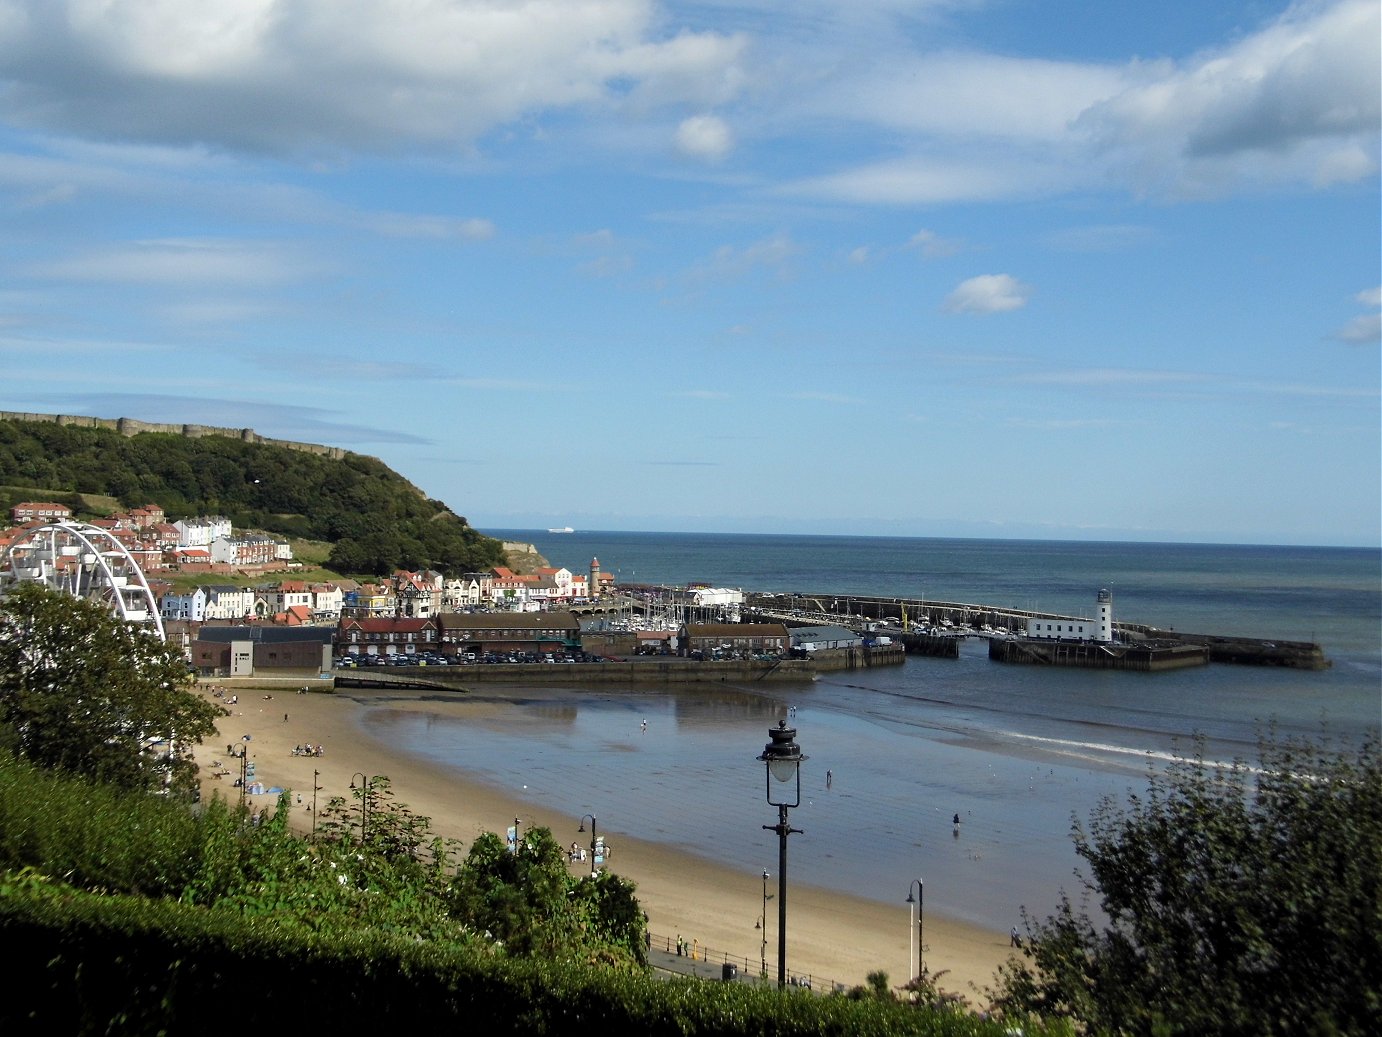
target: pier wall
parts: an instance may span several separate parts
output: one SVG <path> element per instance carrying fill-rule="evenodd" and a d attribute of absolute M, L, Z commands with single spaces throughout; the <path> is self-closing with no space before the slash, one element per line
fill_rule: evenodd
<path fill-rule="evenodd" d="M 563 664 L 534 664 L 514 663 L 444 667 L 394 667 L 376 668 L 387 672 L 338 671 L 334 676 L 337 687 L 389 686 L 464 691 L 473 686 L 488 684 L 520 684 L 550 686 L 708 684 L 746 684 L 758 682 L 811 682 L 817 673 L 809 660 L 789 659 L 778 661 L 715 661 L 693 662 L 675 659 L 651 659 L 620 662 Z"/>
<path fill-rule="evenodd" d="M 990 638 L 988 651 L 989 659 L 999 662 L 1081 668 L 1127 670 L 1155 672 L 1202 666 L 1209 663 L 1209 651 L 1206 647 L 1180 644 L 1156 645 L 1107 645 L 1085 642 L 1066 642 L 1012 638 Z"/>
<path fill-rule="evenodd" d="M 863 646 L 856 648 L 821 649 L 808 653 L 803 661 L 807 662 L 818 672 L 831 672 L 869 668 L 887 665 L 901 665 L 905 663 L 906 651 L 901 643 L 883 646 Z"/>

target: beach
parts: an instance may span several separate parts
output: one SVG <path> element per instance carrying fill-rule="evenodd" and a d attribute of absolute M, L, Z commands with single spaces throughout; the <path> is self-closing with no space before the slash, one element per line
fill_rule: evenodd
<path fill-rule="evenodd" d="M 479 833 L 502 830 L 517 817 L 524 831 L 535 825 L 550 828 L 559 844 L 587 843 L 590 835 L 576 835 L 574 819 L 510 791 L 493 788 L 460 770 L 432 762 L 377 736 L 367 716 L 421 714 L 483 724 L 486 714 L 522 708 L 488 692 L 482 702 L 385 691 L 296 693 L 302 682 L 289 680 L 272 687 L 202 681 L 199 689 L 210 698 L 215 685 L 238 697 L 234 705 L 215 697 L 232 712 L 218 723 L 219 734 L 197 750 L 204 799 L 218 796 L 237 803 L 239 765 L 226 756 L 226 745 L 246 745 L 257 783 L 292 791 L 291 826 L 310 832 L 314 773 L 319 808 L 335 795 L 351 799 L 350 784 L 360 776 L 388 776 L 396 801 L 431 819 L 433 833 L 460 841 L 462 854 Z M 635 883 L 656 947 L 679 936 L 691 946 L 712 951 L 703 974 L 717 976 L 725 954 L 743 969 L 747 960 L 756 969 L 762 953 L 762 873 L 737 869 L 661 842 L 647 841 L 602 821 L 599 829 L 611 848 L 608 869 Z M 814 987 L 863 984 L 868 973 L 881 969 L 894 987 L 910 978 L 916 921 L 907 908 L 788 881 L 788 967 L 793 974 L 810 976 Z M 1010 954 L 1008 933 L 945 917 L 929 909 L 923 918 L 926 966 L 943 988 L 982 1006 L 998 967 Z M 768 972 L 776 975 L 777 900 L 768 901 Z M 277 794 L 246 796 L 256 809 L 275 809 Z M 323 756 L 295 756 L 291 750 L 301 743 L 323 746 Z M 776 898 L 776 874 L 769 880 L 768 892 Z M 573 874 L 590 865 L 573 862 Z"/>

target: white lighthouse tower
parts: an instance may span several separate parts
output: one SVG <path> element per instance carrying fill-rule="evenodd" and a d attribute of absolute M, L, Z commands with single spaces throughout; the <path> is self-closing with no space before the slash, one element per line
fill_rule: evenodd
<path fill-rule="evenodd" d="M 1112 592 L 1108 589 L 1099 589 L 1097 597 L 1096 630 L 1095 631 L 1094 640 L 1101 643 L 1107 643 L 1113 641 L 1112 598 Z"/>

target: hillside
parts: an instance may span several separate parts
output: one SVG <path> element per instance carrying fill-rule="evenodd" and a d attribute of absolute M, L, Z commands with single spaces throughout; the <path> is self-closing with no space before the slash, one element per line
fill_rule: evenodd
<path fill-rule="evenodd" d="M 368 576 L 429 567 L 451 576 L 504 563 L 501 543 L 478 532 L 444 503 L 427 498 L 423 492 L 375 458 L 338 450 L 319 453 L 215 434 L 192 436 L 157 431 L 125 435 L 112 429 L 42 421 L 0 420 L 0 505 L 7 509 L 20 500 L 46 499 L 72 507 L 79 517 L 107 513 L 98 498 L 109 498 L 125 509 L 156 502 L 172 519 L 216 513 L 230 518 L 234 526 L 331 544 L 327 567 L 343 574 Z"/>

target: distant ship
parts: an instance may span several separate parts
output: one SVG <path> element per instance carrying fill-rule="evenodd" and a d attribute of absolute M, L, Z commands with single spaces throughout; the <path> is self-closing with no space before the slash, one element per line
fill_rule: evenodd
<path fill-rule="evenodd" d="M 568 527 L 550 528 L 546 531 L 553 534 L 570 533 L 574 533 L 574 528 L 568 526 Z"/>

